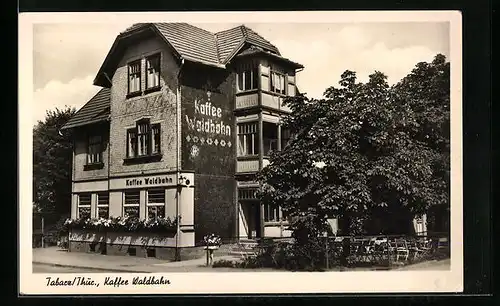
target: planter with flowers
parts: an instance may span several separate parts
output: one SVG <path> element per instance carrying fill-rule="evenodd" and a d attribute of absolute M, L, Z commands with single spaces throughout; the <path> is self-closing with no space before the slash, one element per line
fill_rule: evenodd
<path fill-rule="evenodd" d="M 204 242 L 205 246 L 204 249 L 206 250 L 207 262 L 206 264 L 207 266 L 213 263 L 213 252 L 220 247 L 221 243 L 221 238 L 218 236 L 214 234 L 209 234 L 211 235 L 206 235 L 204 238 Z"/>
<path fill-rule="evenodd" d="M 69 241 L 94 242 L 101 242 L 106 241 L 107 244 L 117 244 L 159 246 L 170 246 L 175 245 L 175 236 L 177 228 L 177 220 L 172 220 L 169 218 L 152 218 L 141 220 L 137 218 L 125 216 L 126 217 L 114 217 L 106 219 L 102 218 L 92 218 L 68 219 L 64 224 L 62 231 L 68 233 L 69 237 Z"/>

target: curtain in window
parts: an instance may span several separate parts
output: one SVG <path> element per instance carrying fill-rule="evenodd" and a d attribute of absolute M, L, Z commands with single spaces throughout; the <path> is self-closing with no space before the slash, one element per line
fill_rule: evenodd
<path fill-rule="evenodd" d="M 159 153 L 160 151 L 160 127 L 159 125 L 155 125 L 153 126 L 152 127 L 152 153 Z"/>
<path fill-rule="evenodd" d="M 148 73 L 147 80 L 147 88 L 150 88 L 159 86 L 159 67 L 160 65 L 159 56 L 155 56 L 147 59 L 147 75 Z"/>
<path fill-rule="evenodd" d="M 140 91 L 140 73 L 141 75 L 140 68 L 140 63 L 135 63 L 130 65 L 129 66 L 129 91 L 130 93 Z"/>
<path fill-rule="evenodd" d="M 129 130 L 128 133 L 128 157 L 134 157 L 136 154 L 137 153 L 136 148 L 137 141 L 136 134 L 135 130 Z"/>
<path fill-rule="evenodd" d="M 138 155 L 146 155 L 149 153 L 148 150 L 148 132 L 149 124 L 146 123 L 138 125 Z"/>

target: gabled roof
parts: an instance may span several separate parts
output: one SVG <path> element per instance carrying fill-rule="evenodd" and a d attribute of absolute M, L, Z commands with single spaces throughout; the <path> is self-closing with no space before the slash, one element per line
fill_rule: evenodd
<path fill-rule="evenodd" d="M 243 57 L 258 54 L 273 58 L 279 61 L 289 63 L 287 64 L 292 65 L 298 68 L 302 68 L 304 67 L 300 64 L 292 61 L 279 55 L 265 50 L 259 47 L 254 46 L 250 46 L 237 54 L 236 57 Z"/>
<path fill-rule="evenodd" d="M 62 130 L 104 121 L 108 119 L 110 112 L 110 88 L 102 88 L 87 103 L 80 109 L 74 115 L 61 129 Z"/>
<path fill-rule="evenodd" d="M 246 44 L 249 44 L 261 47 L 273 53 L 280 54 L 278 48 L 276 47 L 267 40 L 249 28 L 243 25 L 227 30 L 216 33 L 215 35 L 217 39 L 218 47 L 219 61 L 222 63 L 226 63 L 231 60 L 234 55 Z"/>
<path fill-rule="evenodd" d="M 220 68 L 224 68 L 244 46 L 252 45 L 260 48 L 271 54 L 280 55 L 278 48 L 257 33 L 251 29 L 243 25 L 227 30 L 215 33 L 210 32 L 186 23 L 139 23 L 133 25 L 118 35 L 94 81 L 94 85 L 107 86 L 105 79 L 110 78 L 116 67 L 117 61 L 111 59 L 119 49 L 122 41 L 136 33 L 149 31 L 158 34 L 171 48 L 174 54 L 177 58 L 200 63 Z M 107 73 L 108 77 L 102 78 L 103 73 Z M 290 64 L 297 64 L 292 62 L 290 60 Z"/>

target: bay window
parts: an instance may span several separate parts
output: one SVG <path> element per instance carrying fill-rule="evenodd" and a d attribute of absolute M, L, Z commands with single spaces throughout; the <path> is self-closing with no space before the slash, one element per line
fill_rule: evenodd
<path fill-rule="evenodd" d="M 238 91 L 245 91 L 255 89 L 259 88 L 258 87 L 258 68 L 254 68 L 246 70 L 245 70 L 238 73 L 237 75 Z"/>
<path fill-rule="evenodd" d="M 264 154 L 265 156 L 269 156 L 271 151 L 275 151 L 279 148 L 277 146 L 278 142 L 278 138 L 277 131 L 278 127 L 276 124 L 267 122 L 263 122 L 263 136 Z"/>
<path fill-rule="evenodd" d="M 287 146 L 291 139 L 291 134 L 290 129 L 281 127 L 281 150 L 282 150 Z"/>
<path fill-rule="evenodd" d="M 259 152 L 259 147 L 257 129 L 257 125 L 256 121 L 251 123 L 242 123 L 238 124 L 238 156 L 242 156 L 257 155 Z"/>
<path fill-rule="evenodd" d="M 264 204 L 264 221 L 267 222 L 279 222 L 281 218 L 280 217 L 280 209 L 278 206 L 269 204 Z"/>
<path fill-rule="evenodd" d="M 286 93 L 286 82 L 285 75 L 276 72 L 272 72 L 271 77 L 271 91 L 277 93 L 279 93 L 285 95 Z"/>

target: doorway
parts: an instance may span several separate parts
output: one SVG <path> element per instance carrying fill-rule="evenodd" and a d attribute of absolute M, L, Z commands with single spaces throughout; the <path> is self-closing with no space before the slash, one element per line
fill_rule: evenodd
<path fill-rule="evenodd" d="M 248 236 L 249 239 L 261 238 L 261 220 L 260 203 L 256 201 L 252 201 L 248 203 L 250 208 L 250 215 L 249 213 L 250 218 Z"/>

